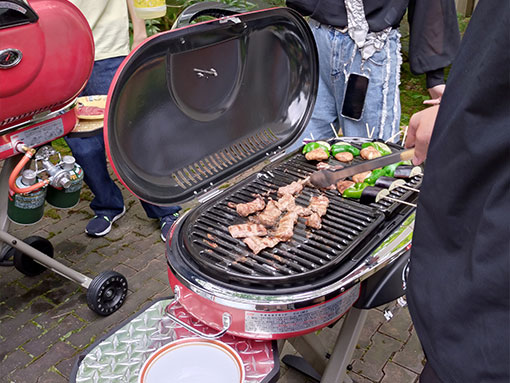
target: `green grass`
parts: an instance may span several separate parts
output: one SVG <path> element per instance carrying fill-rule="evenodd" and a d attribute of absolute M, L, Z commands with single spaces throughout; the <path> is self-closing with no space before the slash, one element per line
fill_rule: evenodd
<path fill-rule="evenodd" d="M 407 59 L 408 43 L 408 26 L 403 22 L 402 29 L 402 54 L 404 62 L 401 68 L 401 74 L 400 95 L 402 115 L 401 116 L 401 126 L 405 126 L 408 125 L 411 115 L 425 108 L 423 101 L 430 98 L 426 88 L 425 75 L 416 76 L 411 73 L 409 63 Z M 458 22 L 461 35 L 463 35 L 468 25 L 469 19 L 458 14 Z M 445 68 L 445 77 L 446 79 L 450 68 Z M 404 18 L 406 21 L 407 17 Z"/>

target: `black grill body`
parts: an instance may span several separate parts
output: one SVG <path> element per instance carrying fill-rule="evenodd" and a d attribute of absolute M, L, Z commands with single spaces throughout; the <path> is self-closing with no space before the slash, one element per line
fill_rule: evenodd
<path fill-rule="evenodd" d="M 298 205 L 307 206 L 311 196 L 323 194 L 329 198 L 330 202 L 327 212 L 323 217 L 321 229 L 312 229 L 305 226 L 304 219 L 300 218 L 294 230 L 294 235 L 290 241 L 280 243 L 273 248 L 265 249 L 256 255 L 239 239 L 232 238 L 228 231 L 228 226 L 245 222 L 246 218 L 240 217 L 235 210 L 228 206 L 229 202 L 238 203 L 250 202 L 257 193 L 277 200 L 277 189 L 304 178 L 316 170 L 316 163 L 307 161 L 301 153 L 297 152 L 283 158 L 238 183 L 211 200 L 192 210 L 175 228 L 173 239 L 167 254 L 169 263 L 189 269 L 205 278 L 209 278 L 216 283 L 223 283 L 230 288 L 251 292 L 276 290 L 281 293 L 305 291 L 313 285 L 315 289 L 347 274 L 355 267 L 395 228 L 413 211 L 412 207 L 392 201 L 381 201 L 367 206 L 356 201 L 343 198 L 336 190 L 322 191 L 307 185 L 295 200 Z M 390 193 L 390 197 L 410 202 L 416 201 L 417 193 L 398 187 Z M 421 176 L 406 181 L 409 186 L 420 187 Z M 356 146 L 360 146 L 364 140 L 350 140 Z M 340 164 L 332 158 L 328 162 L 333 166 Z M 395 150 L 402 150 L 396 145 L 390 145 Z"/>

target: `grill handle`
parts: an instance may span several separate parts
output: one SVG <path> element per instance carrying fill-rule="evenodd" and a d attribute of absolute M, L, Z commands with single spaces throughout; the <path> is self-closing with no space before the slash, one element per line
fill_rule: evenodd
<path fill-rule="evenodd" d="M 213 1 L 209 2 L 200 2 L 187 7 L 177 18 L 172 27 L 172 30 L 190 25 L 196 18 L 203 16 L 209 16 L 218 18 L 235 15 L 243 12 L 242 9 L 222 3 Z"/>
<path fill-rule="evenodd" d="M 174 292 L 175 294 L 175 298 L 165 309 L 165 315 L 173 321 L 186 329 L 192 333 L 200 337 L 205 339 L 212 340 L 220 338 L 227 332 L 230 327 L 232 323 L 232 316 L 228 313 L 223 313 L 222 317 L 223 329 L 217 333 L 213 334 L 206 334 L 198 330 L 182 321 L 175 316 L 171 313 L 172 307 L 179 301 L 180 295 L 180 291 L 177 285 Z"/>

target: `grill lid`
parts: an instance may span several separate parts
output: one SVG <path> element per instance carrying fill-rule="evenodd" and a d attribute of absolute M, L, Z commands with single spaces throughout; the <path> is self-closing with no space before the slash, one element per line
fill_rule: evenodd
<path fill-rule="evenodd" d="M 159 34 L 148 40 L 126 59 L 117 73 L 110 89 L 105 120 L 105 133 L 107 152 L 118 178 L 134 195 L 153 203 L 163 205 L 178 204 L 192 199 L 196 194 L 220 184 L 227 179 L 264 160 L 267 154 L 279 151 L 299 137 L 307 123 L 314 105 L 317 88 L 317 54 L 312 34 L 307 24 L 299 14 L 286 7 L 247 13 L 211 21 Z"/>

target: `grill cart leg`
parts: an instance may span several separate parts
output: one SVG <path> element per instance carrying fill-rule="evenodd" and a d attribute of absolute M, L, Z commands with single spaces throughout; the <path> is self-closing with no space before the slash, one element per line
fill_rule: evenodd
<path fill-rule="evenodd" d="M 5 160 L 0 173 L 0 230 L 8 232 L 9 222 L 7 212 L 8 202 L 4 191 L 9 189 L 8 182 L 9 176 L 12 172 L 15 166 L 19 161 L 20 156 L 15 156 Z M 0 248 L 0 266 L 13 266 L 13 260 L 14 250 L 9 246 L 3 243 Z"/>
<path fill-rule="evenodd" d="M 352 380 L 347 375 L 347 367 L 350 363 L 362 329 L 365 323 L 368 314 L 368 310 L 362 310 L 352 307 L 347 314 L 341 328 L 327 366 L 321 380 L 321 383 L 344 383 Z"/>
<path fill-rule="evenodd" d="M 303 336 L 298 337 L 289 339 L 289 341 L 292 345 L 303 357 L 310 366 L 321 375 L 325 371 L 327 360 L 326 361 L 327 350 L 315 333 L 311 333 Z M 291 358 L 286 359 L 290 362 Z M 288 363 L 285 361 L 286 365 Z"/>
<path fill-rule="evenodd" d="M 283 358 L 283 362 L 287 365 L 297 370 L 318 382 L 325 383 L 352 383 L 352 379 L 347 374 L 347 367 L 350 363 L 362 329 L 365 323 L 368 314 L 368 310 L 363 310 L 352 307 L 346 315 L 343 322 L 332 353 L 329 357 L 329 362 L 326 358 L 326 352 L 323 345 L 315 334 L 308 334 L 302 337 L 289 339 L 290 342 L 294 347 L 303 357 L 287 355 Z"/>

